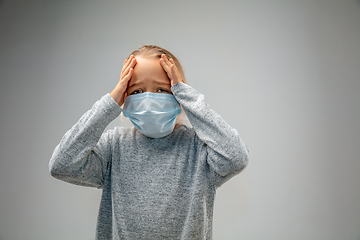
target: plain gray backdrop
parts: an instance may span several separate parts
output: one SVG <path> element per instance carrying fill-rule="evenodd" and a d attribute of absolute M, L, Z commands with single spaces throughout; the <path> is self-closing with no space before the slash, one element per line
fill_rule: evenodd
<path fill-rule="evenodd" d="M 157 44 L 173 52 L 183 64 L 188 83 L 205 95 L 205 99 L 230 125 L 238 130 L 242 138 L 251 150 L 250 162 L 245 170 L 218 190 L 215 204 L 213 236 L 215 240 L 274 240 L 333 239 L 360 240 L 360 234 L 360 29 L 360 2 L 355 0 L 244 0 L 232 1 L 198 0 L 188 1 L 156 0 L 149 1 L 3 0 L 0 5 L 0 240 L 94 239 L 101 190 L 71 185 L 52 178 L 48 172 L 48 162 L 55 147 L 65 132 L 103 95 L 111 91 L 118 81 L 123 61 L 133 50 L 144 44 Z M 118 118 L 109 127 L 122 125 Z"/>

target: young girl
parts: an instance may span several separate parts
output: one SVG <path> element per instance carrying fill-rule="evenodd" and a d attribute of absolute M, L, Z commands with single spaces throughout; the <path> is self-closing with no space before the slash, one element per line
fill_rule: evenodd
<path fill-rule="evenodd" d="M 96 239 L 212 239 L 212 228 L 213 206 L 216 189 L 229 179 L 244 169 L 248 161 L 248 150 L 236 131 L 229 126 L 225 121 L 204 102 L 204 96 L 186 84 L 182 68 L 178 60 L 169 51 L 156 46 L 146 45 L 133 52 L 124 63 L 119 82 L 111 93 L 107 94 L 97 101 L 63 137 L 53 153 L 49 165 L 51 175 L 61 180 L 78 185 L 102 188 L 102 196 L 97 223 Z M 123 127 L 104 132 L 108 124 L 120 115 L 121 111 L 133 123 L 134 127 L 128 128 Z M 177 115 L 184 111 L 192 126 L 176 124 Z"/>

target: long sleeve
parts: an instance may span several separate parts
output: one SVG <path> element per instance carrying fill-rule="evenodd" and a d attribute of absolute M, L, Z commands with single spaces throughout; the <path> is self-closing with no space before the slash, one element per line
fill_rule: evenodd
<path fill-rule="evenodd" d="M 208 155 L 207 160 L 209 165 L 217 175 L 215 177 L 214 184 L 218 187 L 230 178 L 244 169 L 248 162 L 249 150 L 239 136 L 238 132 L 227 124 L 209 105 L 205 103 L 204 96 L 191 87 L 183 83 L 179 83 L 172 86 L 172 90 L 173 94 L 177 100 L 182 106 L 198 137 L 206 146 Z"/>
<path fill-rule="evenodd" d="M 94 187 L 101 188 L 103 183 L 103 177 L 106 171 L 111 152 L 110 145 L 110 132 L 103 133 L 106 126 L 120 114 L 121 110 L 117 103 L 113 100 L 109 94 L 107 94 L 94 104 L 92 108 L 83 115 L 79 120 L 63 137 L 60 142 L 56 147 L 49 162 L 49 170 L 51 175 L 58 179 L 75 184 Z"/>

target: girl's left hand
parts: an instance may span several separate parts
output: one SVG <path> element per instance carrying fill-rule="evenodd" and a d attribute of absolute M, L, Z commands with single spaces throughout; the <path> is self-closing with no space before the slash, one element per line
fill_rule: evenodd
<path fill-rule="evenodd" d="M 163 55 L 162 53 L 160 60 L 160 64 L 166 73 L 170 80 L 172 86 L 177 83 L 182 82 L 183 82 L 182 79 L 181 75 L 174 63 L 173 59 L 172 58 L 168 59 L 167 58 L 164 53 Z"/>

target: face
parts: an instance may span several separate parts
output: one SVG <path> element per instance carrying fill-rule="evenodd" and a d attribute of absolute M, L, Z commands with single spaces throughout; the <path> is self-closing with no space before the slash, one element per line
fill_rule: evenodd
<path fill-rule="evenodd" d="M 160 59 L 154 58 L 146 58 L 139 56 L 136 57 L 137 63 L 135 66 L 133 75 L 128 84 L 127 92 L 127 96 L 147 92 L 172 94 L 171 89 L 170 81 L 166 73 L 160 64 Z"/>

